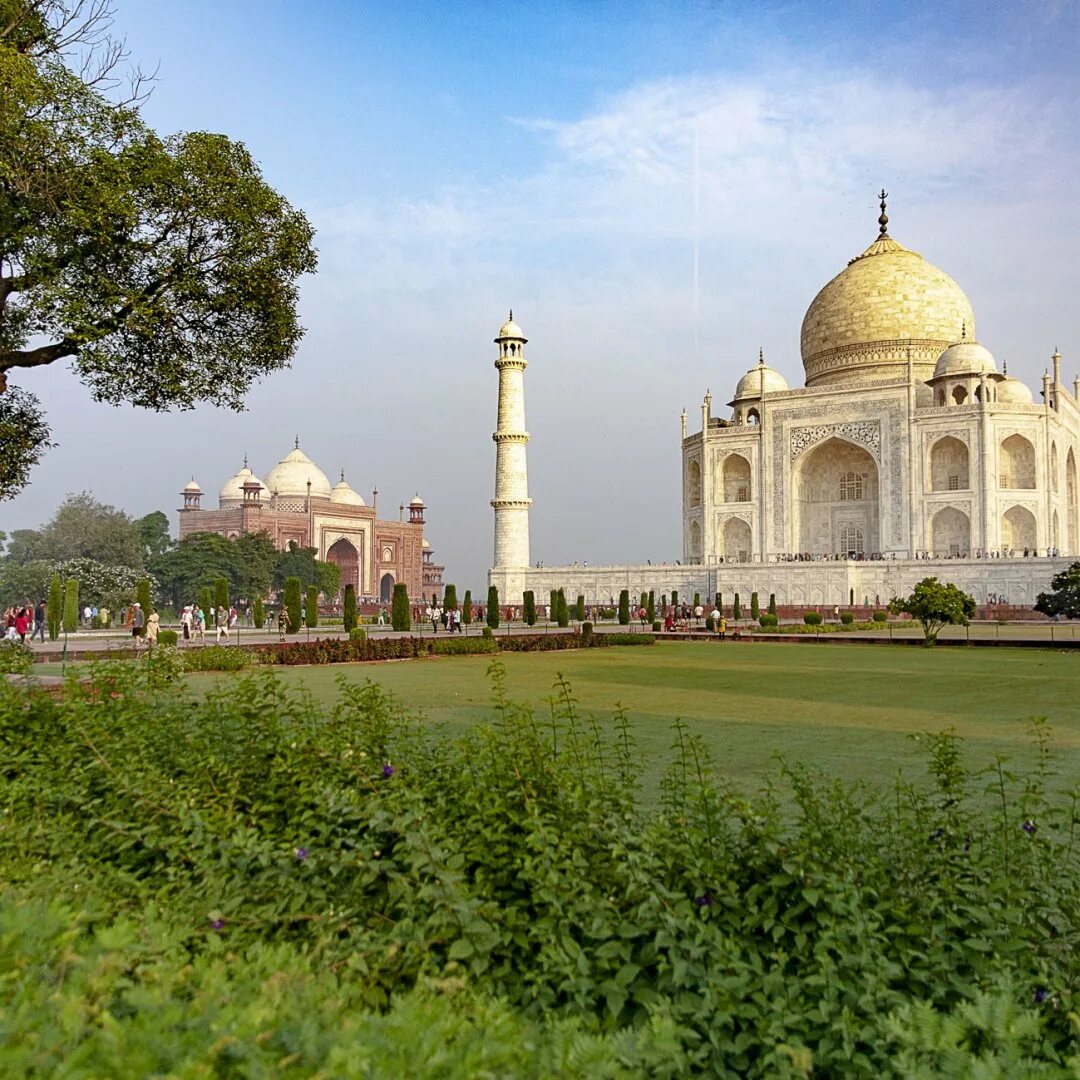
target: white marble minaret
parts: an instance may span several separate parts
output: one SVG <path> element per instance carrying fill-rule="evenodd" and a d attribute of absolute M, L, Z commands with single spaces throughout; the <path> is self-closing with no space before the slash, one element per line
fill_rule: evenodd
<path fill-rule="evenodd" d="M 493 569 L 524 568 L 529 567 L 529 510 L 531 503 L 528 493 L 526 451 L 529 435 L 525 427 L 524 372 L 527 363 L 522 352 L 527 340 L 513 318 L 512 310 L 509 319 L 500 329 L 495 342 L 500 349 L 495 365 L 499 373 L 498 428 L 492 437 L 497 447 L 495 496 L 491 502 L 494 512 L 494 554 Z"/>

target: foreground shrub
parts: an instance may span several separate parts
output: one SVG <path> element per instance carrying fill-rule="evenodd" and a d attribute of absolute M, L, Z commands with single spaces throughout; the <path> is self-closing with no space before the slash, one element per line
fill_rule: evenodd
<path fill-rule="evenodd" d="M 253 656 L 248 650 L 233 646 L 207 645 L 207 646 L 185 649 L 182 653 L 185 669 L 189 671 L 241 671 L 251 666 Z"/>
<path fill-rule="evenodd" d="M 363 642 L 367 640 L 367 632 L 363 627 L 355 626 L 348 631 L 348 640 L 351 642 Z"/>
<path fill-rule="evenodd" d="M 287 614 L 287 632 L 294 634 L 299 632 L 301 625 L 301 597 L 302 583 L 300 578 L 296 576 L 290 576 L 285 579 L 284 584 L 282 601 Z"/>
<path fill-rule="evenodd" d="M 499 652 L 499 646 L 493 637 L 482 637 L 461 637 L 445 638 L 432 641 L 430 647 L 430 652 L 435 655 L 465 655 L 490 654 Z"/>
<path fill-rule="evenodd" d="M 343 598 L 343 606 L 342 625 L 345 632 L 349 633 L 357 627 L 357 603 L 355 586 L 350 583 L 345 586 Z"/>
<path fill-rule="evenodd" d="M 306 590 L 304 609 L 304 623 L 307 629 L 315 629 L 318 625 L 318 587 L 314 585 L 309 585 Z"/>
<path fill-rule="evenodd" d="M 486 612 L 485 614 L 487 627 L 493 630 L 498 628 L 500 624 L 499 599 L 498 588 L 492 584 L 488 589 Z"/>
<path fill-rule="evenodd" d="M 73 633 L 78 629 L 79 607 L 78 599 L 79 589 L 79 583 L 76 579 L 68 578 L 64 584 L 64 591 L 62 621 L 62 626 L 65 633 Z"/>
<path fill-rule="evenodd" d="M 9 674 L 26 675 L 30 673 L 33 665 L 33 651 L 29 644 L 16 640 L 5 640 L 0 640 L 0 675 Z"/>
<path fill-rule="evenodd" d="M 809 626 L 820 626 L 822 623 L 822 618 L 821 613 L 814 611 L 804 613 L 803 619 L 805 624 Z"/>
<path fill-rule="evenodd" d="M 159 645 L 177 647 L 179 636 L 177 630 L 165 629 L 159 631 L 158 640 Z"/>
<path fill-rule="evenodd" d="M 264 673 L 222 681 L 195 700 L 180 684 L 156 693 L 142 663 L 93 665 L 87 684 L 70 683 L 61 700 L 0 684 L 0 737 L 6 753 L 0 833 L 0 1004 L 5 1020 L 0 1056 L 7 1075 L 342 1075 L 738 1077 L 1070 1077 L 1079 1065 L 1075 1023 L 1080 975 L 1080 853 L 1071 838 L 1079 822 L 1075 802 L 1046 794 L 1054 762 L 1038 724 L 1038 766 L 1028 775 L 969 773 L 960 740 L 947 732 L 923 738 L 929 776 L 880 794 L 786 766 L 752 804 L 713 781 L 714 767 L 701 741 L 677 722 L 672 763 L 659 806 L 642 797 L 640 760 L 624 713 L 605 723 L 584 716 L 561 677 L 540 718 L 506 698 L 504 670 L 493 662 L 491 721 L 454 740 L 438 737 L 371 684 L 343 684 L 332 708 Z M 1001 795 L 994 810 L 984 798 L 988 780 Z"/>
<path fill-rule="evenodd" d="M 406 585 L 400 582 L 394 584 L 392 593 L 391 614 L 391 627 L 396 631 L 405 631 L 411 629 L 411 614 Z"/>
<path fill-rule="evenodd" d="M 265 622 L 265 610 L 264 601 L 261 596 L 256 596 L 252 606 L 252 614 L 253 624 L 255 629 L 263 629 Z"/>

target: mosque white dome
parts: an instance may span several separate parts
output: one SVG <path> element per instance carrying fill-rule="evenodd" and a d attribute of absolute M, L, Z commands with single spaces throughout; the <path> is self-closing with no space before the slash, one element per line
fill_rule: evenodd
<path fill-rule="evenodd" d="M 1014 377 L 1006 375 L 1004 379 L 997 384 L 996 399 L 998 403 L 1008 403 L 1029 404 L 1033 403 L 1033 394 L 1030 388 L 1020 380 Z"/>
<path fill-rule="evenodd" d="M 496 340 L 497 341 L 508 338 L 512 338 L 527 341 L 519 325 L 514 321 L 512 311 L 510 311 L 508 320 L 500 328 Z"/>
<path fill-rule="evenodd" d="M 965 339 L 950 346 L 938 358 L 934 372 L 934 378 L 952 375 L 966 375 L 996 372 L 996 364 L 993 356 L 987 349 L 976 341 Z"/>
<path fill-rule="evenodd" d="M 199 484 L 195 480 L 193 476 L 192 479 L 183 487 L 183 493 L 188 494 L 202 494 L 202 490 Z"/>
<path fill-rule="evenodd" d="M 228 503 L 241 503 L 244 499 L 243 484 L 252 482 L 260 484 L 262 488 L 257 497 L 259 501 L 266 501 L 269 497 L 269 493 L 262 481 L 258 479 L 247 465 L 245 460 L 245 465 L 233 476 L 228 479 L 219 491 L 219 505 L 224 506 Z"/>
<path fill-rule="evenodd" d="M 410 501 L 408 505 L 411 507 L 422 508 L 426 508 L 426 505 L 420 496 L 417 493 Z"/>
<path fill-rule="evenodd" d="M 763 358 L 759 363 L 747 371 L 738 382 L 732 402 L 747 399 L 756 399 L 763 393 L 783 392 L 790 388 L 783 374 L 764 364 Z"/>
<path fill-rule="evenodd" d="M 273 467 L 267 475 L 266 486 L 273 495 L 288 498 L 306 498 L 308 493 L 308 482 L 312 483 L 310 491 L 312 497 L 328 499 L 331 497 L 331 485 L 325 474 L 300 450 L 298 440 L 294 449 Z"/>
<path fill-rule="evenodd" d="M 330 495 L 331 502 L 342 505 L 358 506 L 362 507 L 366 505 L 364 500 L 346 481 L 342 470 L 340 482 L 335 485 Z"/>

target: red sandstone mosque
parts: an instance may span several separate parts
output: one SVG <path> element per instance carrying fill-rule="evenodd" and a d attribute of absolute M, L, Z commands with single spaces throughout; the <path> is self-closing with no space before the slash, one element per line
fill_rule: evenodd
<path fill-rule="evenodd" d="M 318 559 L 335 563 L 341 568 L 341 588 L 353 583 L 358 597 L 388 603 L 395 583 L 405 583 L 410 599 L 442 597 L 444 568 L 432 563 L 432 551 L 424 535 L 426 505 L 418 495 L 399 508 L 399 521 L 380 520 L 377 515 L 378 490 L 373 491 L 371 506 L 346 482 L 343 470 L 340 481 L 332 487 L 325 473 L 300 448 L 298 436 L 293 449 L 270 470 L 264 483 L 248 467 L 246 456 L 243 467 L 220 487 L 217 510 L 202 507 L 203 492 L 194 478 L 182 489 L 183 507 L 179 511 L 179 538 L 198 533 L 217 533 L 230 539 L 264 530 L 282 551 L 291 543 L 316 549 Z"/>

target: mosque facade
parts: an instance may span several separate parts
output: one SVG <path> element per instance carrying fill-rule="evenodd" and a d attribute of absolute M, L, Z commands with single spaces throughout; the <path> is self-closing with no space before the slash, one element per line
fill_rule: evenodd
<path fill-rule="evenodd" d="M 802 322 L 801 349 L 806 385 L 794 388 L 760 357 L 738 382 L 725 415 L 714 415 L 712 395 L 704 395 L 699 430 L 690 432 L 685 409 L 681 416 L 682 551 L 669 566 L 533 567 L 529 566 L 523 383 L 503 380 L 508 362 L 523 377 L 525 339 L 512 319 L 498 336 L 500 381 L 495 562 L 489 577 L 509 604 L 526 588 L 542 596 L 558 586 L 593 603 L 607 603 L 621 591 L 691 594 L 775 593 L 779 604 L 807 606 L 887 602 L 930 574 L 955 583 L 981 602 L 1030 606 L 1056 573 L 1080 555 L 1077 458 L 1080 453 L 1080 379 L 1063 384 L 1061 357 L 1055 348 L 1038 396 L 1004 369 L 976 336 L 976 318 L 966 295 L 948 275 L 889 236 L 883 191 L 878 237 L 817 293 Z M 518 448 L 519 459 L 504 458 L 501 438 Z M 518 515 L 508 530 L 506 509 Z"/>
<path fill-rule="evenodd" d="M 182 490 L 183 507 L 179 510 L 179 538 L 198 533 L 215 533 L 234 540 L 247 533 L 267 532 L 278 549 L 285 550 L 291 544 L 315 549 L 319 560 L 336 563 L 341 569 L 341 589 L 352 583 L 359 599 L 389 603 L 395 583 L 404 583 L 412 600 L 442 596 L 442 566 L 433 563 L 433 552 L 424 535 L 426 505 L 418 495 L 399 508 L 399 520 L 381 520 L 377 513 L 377 490 L 373 492 L 371 506 L 346 482 L 343 470 L 339 482 L 332 486 L 325 473 L 300 449 L 298 436 L 293 449 L 267 473 L 265 483 L 252 472 L 245 457 L 244 466 L 224 483 L 219 492 L 217 509 L 202 506 L 203 490 L 193 478 Z"/>

